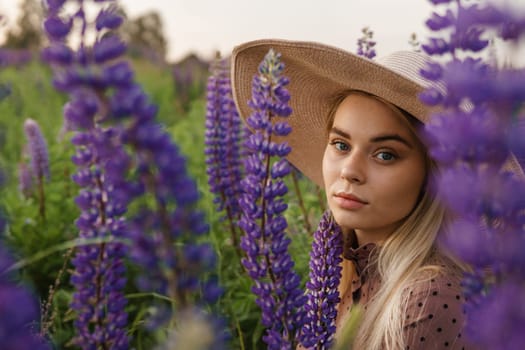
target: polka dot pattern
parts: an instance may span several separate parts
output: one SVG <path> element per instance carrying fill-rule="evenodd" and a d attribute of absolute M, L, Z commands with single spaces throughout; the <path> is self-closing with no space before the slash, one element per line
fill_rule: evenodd
<path fill-rule="evenodd" d="M 405 338 L 406 349 L 414 350 L 439 349 L 474 349 L 462 335 L 465 319 L 465 315 L 463 306 L 464 300 L 461 290 L 461 272 L 447 259 L 437 254 L 428 263 L 441 268 L 439 272 L 422 271 L 417 277 L 404 291 L 407 298 L 406 314 L 402 317 L 404 324 L 403 330 Z M 380 286 L 380 281 L 376 272 L 372 266 L 368 266 L 369 254 L 375 250 L 368 246 L 366 250 L 359 248 L 355 249 L 354 262 L 359 265 L 358 270 L 362 271 L 359 277 L 352 282 L 347 291 L 341 300 L 337 322 L 338 328 L 354 304 L 362 305 L 366 313 L 366 306 Z M 351 254 L 345 252 L 345 258 Z"/>

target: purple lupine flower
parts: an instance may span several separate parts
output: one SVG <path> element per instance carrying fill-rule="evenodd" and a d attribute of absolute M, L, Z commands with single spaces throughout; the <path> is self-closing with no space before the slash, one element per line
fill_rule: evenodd
<path fill-rule="evenodd" d="M 59 12 L 67 1 L 68 0 L 46 0 L 44 4 L 45 4 L 48 10 L 49 11 L 55 13 L 55 12 Z"/>
<path fill-rule="evenodd" d="M 100 31 L 101 30 L 106 28 L 111 30 L 119 28 L 123 21 L 123 18 L 117 12 L 116 6 L 113 6 L 106 9 L 102 9 L 97 16 L 96 21 L 96 29 Z"/>
<path fill-rule="evenodd" d="M 357 54 L 367 58 L 372 59 L 376 56 L 375 47 L 376 43 L 373 39 L 373 31 L 367 27 L 362 28 L 362 37 L 358 39 L 357 44 L 358 45 Z"/>
<path fill-rule="evenodd" d="M 74 58 L 73 50 L 69 47 L 63 43 L 57 42 L 59 43 L 53 43 L 48 47 L 43 49 L 41 56 L 44 62 L 53 63 L 61 65 L 68 65 L 73 62 Z"/>
<path fill-rule="evenodd" d="M 0 67 L 4 67 L 11 66 L 19 68 L 29 63 L 33 59 L 33 55 L 31 51 L 27 49 L 20 49 L 0 48 Z"/>
<path fill-rule="evenodd" d="M 36 121 L 32 119 L 27 119 L 24 123 L 24 131 L 26 136 L 28 148 L 28 152 L 31 162 L 31 170 L 33 174 L 38 181 L 41 181 L 45 178 L 49 180 L 50 175 L 47 143 L 40 129 L 40 127 Z"/>
<path fill-rule="evenodd" d="M 30 171 L 32 175 L 36 180 L 36 184 L 38 196 L 39 208 L 39 215 L 42 220 L 46 220 L 46 204 L 44 186 L 44 179 L 49 180 L 50 176 L 48 151 L 47 147 L 47 143 L 43 135 L 37 122 L 31 119 L 27 119 L 24 123 L 24 130 L 27 141 L 27 153 L 30 159 Z"/>
<path fill-rule="evenodd" d="M 198 237 L 208 232 L 208 226 L 202 212 L 196 209 L 199 194 L 195 183 L 187 171 L 186 160 L 163 126 L 156 121 L 157 106 L 151 103 L 139 84 L 134 81 L 131 65 L 122 59 L 126 47 L 116 33 L 106 33 L 108 28 L 117 27 L 116 18 L 103 19 L 100 14 L 94 24 L 87 21 L 81 8 L 74 16 L 81 22 L 81 44 L 70 62 L 63 60 L 50 60 L 55 71 L 54 80 L 55 88 L 70 93 L 71 99 L 64 109 L 64 115 L 72 127 L 80 130 L 72 137 L 72 142 L 78 149 L 72 161 L 79 167 L 72 179 L 83 189 L 75 201 L 83 211 L 76 223 L 86 238 L 100 238 L 104 243 L 87 245 L 75 258 L 74 262 L 77 272 L 73 281 L 78 286 L 74 304 L 82 317 L 77 320 L 78 338 L 95 339 L 124 348 L 126 339 L 121 337 L 126 325 L 124 309 L 125 301 L 119 293 L 124 283 L 124 269 L 120 259 L 124 253 L 119 244 L 124 237 L 131 242 L 130 256 L 143 270 L 136 281 L 140 289 L 161 294 L 172 300 L 178 311 L 190 306 L 196 299 L 198 304 L 215 303 L 222 291 L 214 277 L 206 278 L 215 266 L 215 253 L 209 244 L 198 242 Z M 100 290 L 109 296 L 98 301 L 107 307 L 91 305 Z M 95 41 L 91 46 L 87 41 L 89 27 L 95 31 Z M 224 341 L 223 334 L 216 334 L 215 346 L 220 349 Z M 123 218 L 127 207 L 134 201 L 137 210 Z M 158 313 L 173 318 L 171 305 Z M 97 272 L 100 276 L 96 285 L 89 282 Z M 83 327 L 94 320 L 99 321 L 98 326 L 92 324 L 87 331 Z M 94 1 L 102 6 L 111 5 L 112 1 Z M 112 281 L 114 289 L 101 283 L 106 281 Z M 56 12 L 60 6 L 54 6 Z"/>
<path fill-rule="evenodd" d="M 342 270 L 343 236 L 340 228 L 335 222 L 330 211 L 325 211 L 313 238 L 312 249 L 310 253 L 310 278 L 306 285 L 308 300 L 305 306 L 307 320 L 302 328 L 301 343 L 304 347 L 314 349 L 330 349 L 335 337 L 337 310 L 337 306 L 340 300 L 338 288 Z"/>
<path fill-rule="evenodd" d="M 179 100 L 183 111 L 188 111 L 191 100 L 192 89 L 194 85 L 195 76 L 193 70 L 188 68 L 188 66 L 183 66 L 179 64 L 175 64 L 172 69 L 172 76 L 173 78 L 175 91 Z"/>
<path fill-rule="evenodd" d="M 181 310 L 189 307 L 194 295 L 198 295 L 197 305 L 214 304 L 223 292 L 215 278 L 204 279 L 216 265 L 216 256 L 210 244 L 197 242 L 199 236 L 207 234 L 209 229 L 203 213 L 195 208 L 199 197 L 195 181 L 187 173 L 186 160 L 168 134 L 153 118 L 157 110 L 146 101 L 144 93 L 141 98 L 137 96 L 138 103 L 134 113 L 128 116 L 132 120 L 122 139 L 135 150 L 137 164 L 135 180 L 118 186 L 125 196 L 135 198 L 144 192 L 152 195 L 155 202 L 155 207 L 141 209 L 130 221 L 129 236 L 133 242 L 131 253 L 133 260 L 145 271 L 137 281 L 140 289 L 165 295 L 174 301 Z M 226 332 L 216 332 L 214 345 L 218 350 L 225 346 L 225 342 L 228 336 Z M 127 109 L 116 104 L 111 106 L 118 112 Z M 178 316 L 159 311 L 169 319 Z"/>
<path fill-rule="evenodd" d="M 73 22 L 72 18 L 69 18 L 65 21 L 56 14 L 52 15 L 45 19 L 44 24 L 44 28 L 48 35 L 52 40 L 59 41 L 63 40 L 68 35 L 72 28 Z"/>
<path fill-rule="evenodd" d="M 125 327 L 127 323 L 127 314 L 124 310 L 127 302 L 123 292 L 126 282 L 124 260 L 127 248 L 123 243 L 110 241 L 127 236 L 125 222 L 121 217 L 127 206 L 115 195 L 114 184 L 111 177 L 105 175 L 102 170 L 112 157 L 119 158 L 126 157 L 122 152 L 121 145 L 115 142 L 119 135 L 112 129 L 93 128 L 83 132 L 78 132 L 74 137 L 77 151 L 72 160 L 77 166 L 77 172 L 73 177 L 82 188 L 75 201 L 82 213 L 76 222 L 80 239 L 110 239 L 107 243 L 77 246 L 72 262 L 75 268 L 70 280 L 75 288 L 71 307 L 77 314 L 74 324 L 77 332 L 73 342 L 85 350 L 94 347 L 110 347 L 114 349 L 128 349 L 129 341 Z"/>
<path fill-rule="evenodd" d="M 18 170 L 19 190 L 26 198 L 31 196 L 34 190 L 33 177 L 32 173 L 30 169 L 24 161 L 19 164 Z"/>
<path fill-rule="evenodd" d="M 437 25 L 435 19 L 428 24 L 432 30 L 448 29 L 440 39 L 431 39 L 424 49 L 430 54 L 450 53 L 452 58 L 439 64 L 435 63 L 423 70 L 422 75 L 432 80 L 441 80 L 445 87 L 444 92 L 428 91 L 422 96 L 423 101 L 441 107 L 442 111 L 432 117 L 425 130 L 429 133 L 430 152 L 442 168 L 438 183 L 441 197 L 453 212 L 455 219 L 444 238 L 445 246 L 472 266 L 472 272 L 466 275 L 463 281 L 467 303 L 467 336 L 479 347 L 485 349 L 516 349 L 525 347 L 525 339 L 522 330 L 525 326 L 525 310 L 521 305 L 525 282 L 523 271 L 525 260 L 522 253 L 525 248 L 525 179 L 517 163 L 525 152 L 523 140 L 522 107 L 525 102 L 524 69 L 510 66 L 502 67 L 482 61 L 477 53 L 488 45 L 485 35 L 489 30 L 504 39 L 520 40 L 525 34 L 525 16 L 507 8 L 484 4 L 465 5 L 459 0 L 447 7 L 447 25 Z"/>
<path fill-rule="evenodd" d="M 224 212 L 229 223 L 234 247 L 238 248 L 238 228 L 236 223 L 240 217 L 241 210 L 238 203 L 241 190 L 240 183 L 242 175 L 241 164 L 241 137 L 242 131 L 241 120 L 233 101 L 229 75 L 229 68 L 226 60 L 218 60 L 211 68 L 212 73 L 208 79 L 207 94 L 207 105 L 205 143 L 206 147 L 205 151 L 208 180 L 211 192 L 216 196 L 214 202 L 218 204 L 218 210 Z"/>
<path fill-rule="evenodd" d="M 123 261 L 127 253 L 127 246 L 118 240 L 127 236 L 126 223 L 122 216 L 126 212 L 127 202 L 117 195 L 117 186 L 121 179 L 109 176 L 107 170 L 110 165 L 116 162 L 125 163 L 128 158 L 120 141 L 122 130 L 118 127 L 103 127 L 97 123 L 103 118 L 102 101 L 97 88 L 103 85 L 98 77 L 90 75 L 86 62 L 81 55 L 75 55 L 72 50 L 56 40 L 63 40 L 71 28 L 65 25 L 73 20 L 71 16 L 58 19 L 57 13 L 64 13 L 60 7 L 66 3 L 54 1 L 49 4 L 50 14 L 45 26 L 52 45 L 42 54 L 53 66 L 56 75 L 63 74 L 62 78 L 65 86 L 77 87 L 70 90 L 71 100 L 64 109 L 67 125 L 74 133 L 72 140 L 77 152 L 71 159 L 78 168 L 72 178 L 81 188 L 75 201 L 81 212 L 76 222 L 80 240 L 98 239 L 104 242 L 81 245 L 75 249 L 75 255 L 72 261 L 74 268 L 71 278 L 71 282 L 75 289 L 70 307 L 76 312 L 74 323 L 76 333 L 71 342 L 83 349 L 101 348 L 124 349 L 129 348 L 129 339 L 127 333 L 127 314 L 125 310 L 127 303 L 124 293 L 126 282 L 126 269 Z M 86 28 L 88 24 L 82 11 L 78 11 L 76 16 Z M 81 47 L 85 45 L 85 38 L 81 36 Z"/>
<path fill-rule="evenodd" d="M 453 11 L 448 10 L 445 15 L 440 15 L 434 12 L 430 18 L 426 21 L 426 25 L 433 31 L 441 30 L 449 27 L 453 24 L 454 16 L 452 12 Z"/>
<path fill-rule="evenodd" d="M 508 153 L 508 148 L 506 140 L 502 136 L 505 131 L 506 126 L 500 118 L 489 110 L 480 108 L 476 108 L 468 112 L 457 111 L 452 118 L 447 114 L 442 115 L 436 114 L 433 118 L 433 122 L 428 125 L 427 130 L 434 138 L 439 139 L 439 144 L 436 144 L 431 150 L 431 156 L 443 165 L 453 163 L 458 161 L 483 163 L 488 162 L 500 167 Z M 464 139 L 461 145 L 455 142 L 460 139 Z"/>
<path fill-rule="evenodd" d="M 95 42 L 93 46 L 93 53 L 94 59 L 96 63 L 104 63 L 119 57 L 124 54 L 127 48 L 125 44 L 118 36 L 114 35 L 103 37 L 103 38 Z"/>
<path fill-rule="evenodd" d="M 47 342 L 38 335 L 38 323 L 40 319 L 38 302 L 35 296 L 27 289 L 17 283 L 10 268 L 13 264 L 13 260 L 4 247 L 0 245 L 0 342 L 2 349 L 9 350 L 20 350 L 24 349 L 39 350 L 50 350 L 51 346 Z"/>
<path fill-rule="evenodd" d="M 525 342 L 525 335 L 523 332 L 523 326 L 525 323 L 525 305 L 522 301 L 525 294 L 525 288 L 522 278 L 518 281 L 506 281 L 495 287 L 486 295 L 482 294 L 476 305 L 468 304 L 467 311 L 471 319 L 476 322 L 470 322 L 467 326 L 467 330 L 469 334 L 477 334 L 482 335 L 483 339 L 482 345 L 484 349 L 500 349 L 517 350 L 522 349 Z"/>
<path fill-rule="evenodd" d="M 291 109 L 288 104 L 290 96 L 285 87 L 288 83 L 288 79 L 282 75 L 284 65 L 280 60 L 280 55 L 270 49 L 259 67 L 259 74 L 254 76 L 252 88 L 252 99 L 248 102 L 253 111 L 247 121 L 253 132 L 246 142 L 246 146 L 252 152 L 244 159 L 245 177 L 242 181 L 243 191 L 240 202 L 243 211 L 239 224 L 245 233 L 241 240 L 241 246 L 247 256 L 241 261 L 254 282 L 252 290 L 257 297 L 256 302 L 262 310 L 262 323 L 267 329 L 263 339 L 268 345 L 268 349 L 295 349 L 304 318 L 303 306 L 305 298 L 299 286 L 300 278 L 293 270 L 293 262 L 288 252 L 290 240 L 286 235 L 287 222 L 283 214 L 287 207 L 282 198 L 288 191 L 283 179 L 290 171 L 290 166 L 284 158 L 290 151 L 290 147 L 285 143 L 278 143 L 272 140 L 272 135 L 285 135 L 291 131 L 282 120 L 290 115 Z"/>

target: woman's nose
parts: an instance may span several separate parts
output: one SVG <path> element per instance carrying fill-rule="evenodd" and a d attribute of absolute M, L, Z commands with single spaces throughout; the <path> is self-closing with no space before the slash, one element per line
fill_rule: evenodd
<path fill-rule="evenodd" d="M 357 152 L 355 153 L 349 154 L 347 158 L 342 165 L 341 172 L 341 178 L 352 183 L 358 183 L 360 184 L 366 182 L 365 160 L 361 154 L 360 156 Z"/>

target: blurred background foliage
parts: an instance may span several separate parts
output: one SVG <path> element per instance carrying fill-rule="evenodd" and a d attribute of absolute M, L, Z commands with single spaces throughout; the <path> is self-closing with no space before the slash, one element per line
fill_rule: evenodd
<path fill-rule="evenodd" d="M 70 159 L 74 150 L 69 141 L 70 135 L 63 132 L 62 109 L 68 97 L 56 92 L 52 85 L 52 74 L 48 66 L 40 61 L 40 50 L 45 44 L 41 29 L 43 12 L 39 0 L 23 0 L 20 15 L 11 29 L 3 25 L 4 41 L 0 46 L 0 93 L 6 97 L 0 101 L 0 168 L 3 172 L 4 185 L 0 190 L 0 214 L 6 218 L 8 223 L 6 231 L 0 238 L 14 252 L 24 282 L 30 286 L 40 301 L 42 312 L 42 334 L 50 337 L 57 348 L 72 348 L 69 344 L 73 331 L 72 324 L 73 316 L 68 306 L 73 288 L 69 284 L 72 251 L 77 233 L 75 222 L 79 212 L 73 201 L 79 188 L 70 179 L 74 166 Z M 214 245 L 219 258 L 216 268 L 225 293 L 218 303 L 218 308 L 227 320 L 232 336 L 231 349 L 265 349 L 261 336 L 264 329 L 260 322 L 260 311 L 250 290 L 252 281 L 244 272 L 222 213 L 218 213 L 208 186 L 204 153 L 204 142 L 206 103 L 206 86 L 210 62 L 191 54 L 178 62 L 166 62 L 166 42 L 159 13 L 151 12 L 125 21 L 121 34 L 130 47 L 128 54 L 136 73 L 136 77 L 152 100 L 159 107 L 158 118 L 187 157 L 189 170 L 201 191 L 200 207 L 205 211 L 210 227 L 209 239 Z M 308 276 L 308 263 L 311 237 L 323 210 L 318 201 L 323 195 L 312 183 L 297 174 L 296 183 L 289 179 L 288 212 L 289 233 L 292 239 L 291 252 L 304 284 Z M 23 195 L 19 190 L 18 169 L 24 158 L 24 139 L 23 124 L 28 117 L 39 123 L 49 148 L 51 178 L 45 184 L 46 218 L 39 217 L 38 194 Z M 133 280 L 134 268 L 130 265 L 127 291 L 130 332 L 135 349 L 151 349 L 157 335 L 148 333 L 143 326 L 152 296 L 145 296 L 137 291 Z"/>

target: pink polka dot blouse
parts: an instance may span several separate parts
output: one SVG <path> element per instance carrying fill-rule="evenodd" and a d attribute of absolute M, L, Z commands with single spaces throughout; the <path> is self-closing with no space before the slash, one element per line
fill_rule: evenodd
<path fill-rule="evenodd" d="M 462 349 L 475 349 L 467 340 L 463 333 L 465 318 L 463 307 L 464 300 L 460 284 L 462 277 L 461 271 L 448 259 L 436 252 L 431 258 L 430 263 L 440 267 L 440 271 L 429 276 L 429 272 L 422 273 L 421 280 L 411 284 L 404 290 L 408 295 L 408 303 L 404 319 L 403 331 L 407 350 L 448 349 L 460 350 Z M 352 305 L 359 304 L 365 314 L 369 302 L 373 302 L 373 296 L 380 286 L 381 281 L 373 266 L 369 263 L 372 254 L 377 254 L 377 247 L 373 244 L 369 244 L 356 248 L 345 248 L 344 257 L 353 261 L 356 266 L 358 277 L 352 281 L 352 285 L 343 296 L 339 306 L 337 323 L 339 328 L 343 316 L 352 309 Z"/>

